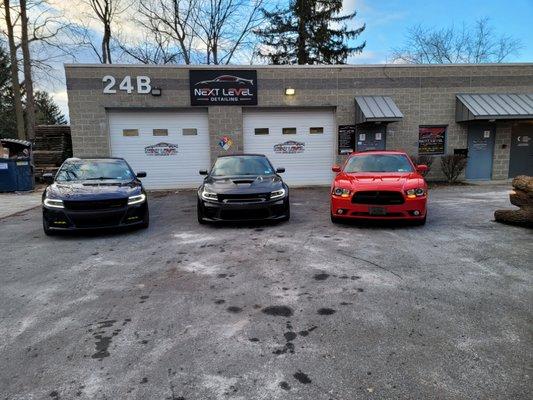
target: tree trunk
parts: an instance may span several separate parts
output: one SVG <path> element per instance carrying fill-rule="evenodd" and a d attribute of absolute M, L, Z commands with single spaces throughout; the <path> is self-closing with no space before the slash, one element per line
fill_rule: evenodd
<path fill-rule="evenodd" d="M 31 70 L 31 59 L 28 40 L 28 24 L 26 0 L 20 0 L 21 24 L 21 44 L 23 56 L 24 74 L 24 83 L 26 91 L 26 120 L 27 138 L 32 141 L 35 137 L 35 107 L 33 85 Z"/>
<path fill-rule="evenodd" d="M 308 12 L 305 9 L 306 5 L 304 0 L 298 0 L 300 11 L 298 14 L 298 28 L 297 51 L 297 60 L 298 64 L 303 65 L 308 64 L 308 57 L 306 49 L 307 34 L 306 29 L 305 19 L 304 15 Z"/>
<path fill-rule="evenodd" d="M 6 25 L 7 29 L 10 54 L 10 61 L 11 77 L 15 107 L 16 120 L 17 124 L 17 135 L 19 139 L 26 139 L 23 110 L 20 89 L 20 85 L 18 75 L 18 63 L 14 38 L 13 27 L 10 14 L 10 4 L 9 0 L 4 0 L 5 14 Z"/>

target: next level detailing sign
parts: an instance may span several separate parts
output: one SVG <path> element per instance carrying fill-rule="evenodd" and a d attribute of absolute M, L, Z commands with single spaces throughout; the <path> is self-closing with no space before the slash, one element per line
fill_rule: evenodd
<path fill-rule="evenodd" d="M 190 70 L 189 76 L 190 82 L 190 87 L 191 105 L 195 106 L 218 105 L 257 105 L 257 72 L 254 70 Z"/>
<path fill-rule="evenodd" d="M 428 155 L 441 155 L 445 153 L 446 126 L 419 126 L 419 154 Z"/>

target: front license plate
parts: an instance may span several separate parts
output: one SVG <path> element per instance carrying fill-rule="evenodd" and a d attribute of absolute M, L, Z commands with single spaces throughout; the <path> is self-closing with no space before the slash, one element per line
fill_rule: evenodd
<path fill-rule="evenodd" d="M 369 207 L 369 213 L 370 215 L 381 216 L 386 215 L 386 208 L 382 207 Z"/>

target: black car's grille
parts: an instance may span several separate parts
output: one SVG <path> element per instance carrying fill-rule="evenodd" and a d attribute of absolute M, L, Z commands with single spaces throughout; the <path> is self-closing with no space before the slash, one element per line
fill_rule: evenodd
<path fill-rule="evenodd" d="M 108 215 L 100 217 L 74 216 L 70 217 L 76 227 L 81 228 L 90 228 L 105 227 L 118 226 L 122 219 L 122 214 L 117 215 Z"/>
<path fill-rule="evenodd" d="M 218 194 L 218 201 L 225 203 L 234 203 L 255 202 L 262 202 L 267 201 L 270 197 L 270 193 L 254 193 L 250 194 Z"/>
<path fill-rule="evenodd" d="M 404 197 L 402 193 L 397 191 L 362 191 L 360 192 L 356 192 L 352 198 L 352 203 L 357 204 L 389 205 L 398 205 L 404 203 Z"/>
<path fill-rule="evenodd" d="M 221 219 L 228 220 L 257 220 L 264 219 L 269 217 L 269 213 L 268 209 L 259 209 L 255 210 L 222 210 L 220 216 Z"/>
<path fill-rule="evenodd" d="M 80 211 L 108 210 L 113 210 L 121 208 L 126 206 L 129 199 L 125 198 L 123 199 L 110 199 L 106 200 L 86 201 L 64 201 L 65 208 L 69 210 Z"/>

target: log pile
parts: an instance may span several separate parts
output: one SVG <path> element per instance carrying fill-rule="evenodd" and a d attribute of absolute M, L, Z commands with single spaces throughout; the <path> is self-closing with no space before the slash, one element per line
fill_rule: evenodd
<path fill-rule="evenodd" d="M 514 190 L 510 195 L 510 203 L 520 208 L 513 210 L 497 210 L 494 214 L 496 221 L 503 223 L 533 228 L 533 177 L 521 175 L 513 179 L 512 184 Z"/>
<path fill-rule="evenodd" d="M 66 158 L 72 157 L 72 146 L 70 126 L 66 125 L 41 125 L 36 127 L 35 133 L 36 135 L 33 146 L 33 157 L 35 168 L 35 174 L 38 179 L 44 172 L 55 172 Z"/>

